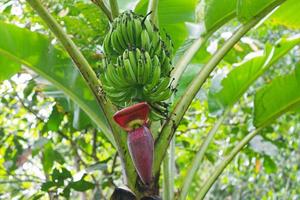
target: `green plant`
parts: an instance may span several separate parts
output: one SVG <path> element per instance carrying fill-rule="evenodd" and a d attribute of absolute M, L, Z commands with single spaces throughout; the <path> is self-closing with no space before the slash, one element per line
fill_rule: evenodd
<path fill-rule="evenodd" d="M 185 21 L 194 20 L 193 15 L 196 5 L 196 1 L 185 2 L 168 0 L 159 2 L 159 0 L 139 1 L 134 11 L 120 12 L 118 2 L 114 0 L 108 2 L 93 0 L 111 23 L 111 29 L 105 32 L 102 37 L 104 54 L 94 60 L 89 49 L 85 52 L 85 42 L 78 37 L 71 38 L 57 20 L 57 16 L 49 12 L 51 4 L 46 7 L 38 0 L 27 0 L 24 6 L 30 6 L 39 17 L 33 15 L 30 19 L 47 25 L 60 44 L 52 45 L 49 37 L 4 22 L 0 22 L 0 64 L 9 63 L 9 68 L 0 68 L 3 73 L 3 80 L 20 71 L 22 65 L 49 81 L 73 101 L 77 106 L 77 112 L 81 109 L 96 125 L 117 153 L 121 163 L 125 183 L 138 198 L 161 195 L 159 185 L 162 164 L 163 166 L 163 199 L 186 199 L 191 188 L 193 180 L 218 130 L 235 108 L 236 104 L 259 77 L 266 73 L 300 42 L 299 37 L 283 38 L 274 44 L 260 45 L 264 53 L 248 58 L 237 67 L 230 67 L 234 63 L 239 63 L 245 55 L 239 55 L 248 48 L 257 48 L 239 42 L 251 29 L 269 18 L 266 24 L 280 24 L 284 27 L 300 28 L 298 23 L 292 20 L 293 13 L 289 12 L 290 8 L 300 6 L 296 0 L 288 0 L 246 1 L 242 0 L 228 1 L 209 0 L 203 1 L 198 5 L 201 10 L 199 20 L 205 28 L 190 42 L 185 33 Z M 203 183 L 194 199 L 203 199 L 222 172 L 232 160 L 255 136 L 271 127 L 272 122 L 287 111 L 298 111 L 300 99 L 298 91 L 300 80 L 299 67 L 292 67 L 294 71 L 277 77 L 266 85 L 260 84 L 261 90 L 255 87 L 254 112 L 250 117 L 254 126 L 244 128 L 242 136 L 234 139 L 239 139 L 227 152 Z M 153 178 L 148 186 L 149 179 L 140 181 L 139 176 L 130 156 L 127 144 L 127 134 L 113 121 L 113 116 L 119 109 L 146 100 L 151 107 L 150 126 L 154 141 Z M 190 165 L 178 187 L 178 193 L 174 192 L 175 133 L 184 122 L 189 126 L 184 117 L 201 89 L 209 89 L 207 110 L 218 117 L 211 125 L 201 146 L 197 145 L 196 152 Z M 50 174 L 54 162 L 63 164 L 63 158 L 50 162 L 42 158 L 46 181 L 41 189 L 48 192 L 51 199 L 51 190 L 63 188 L 61 195 L 69 198 L 70 190 L 85 191 L 95 187 L 82 176 L 79 181 L 74 181 L 68 169 L 55 170 Z M 219 33 L 227 27 L 239 25 L 233 34 L 224 41 L 219 40 L 220 46 L 212 55 L 207 55 L 206 47 L 211 40 L 220 37 Z M 48 131 L 58 132 L 66 139 L 72 141 L 73 136 L 63 135 L 64 124 L 52 127 L 56 118 L 63 122 L 59 108 L 52 109 L 53 121 L 47 125 Z M 222 63 L 229 63 L 229 71 L 226 77 L 220 80 L 210 80 L 210 76 L 218 66 L 222 67 Z M 51 144 L 46 143 L 43 157 L 51 157 L 55 152 Z M 193 62 L 202 64 L 200 69 L 192 66 Z M 75 147 L 75 156 L 80 158 Z M 164 28 L 172 39 L 163 32 Z M 8 152 L 6 158 L 14 155 Z M 168 7 L 173 12 L 165 12 Z M 17 155 L 13 158 L 17 164 Z M 63 23 L 68 26 L 68 19 Z M 77 76 L 77 69 L 82 75 Z M 21 147 L 16 155 L 21 154 Z M 108 172 L 104 170 L 104 174 L 109 176 Z M 85 13 L 84 19 L 90 16 Z M 26 109 L 33 110 L 25 105 Z M 22 158 L 27 159 L 24 153 Z M 18 168 L 15 163 L 13 168 Z M 173 93 L 175 86 L 177 91 Z M 76 110 L 76 105 L 72 112 Z"/>

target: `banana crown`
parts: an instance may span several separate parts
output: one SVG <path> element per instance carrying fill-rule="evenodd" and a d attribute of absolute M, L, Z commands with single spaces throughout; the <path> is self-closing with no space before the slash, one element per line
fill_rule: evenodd
<path fill-rule="evenodd" d="M 154 115 L 158 118 L 167 113 L 167 104 L 163 102 L 168 99 L 172 94 L 174 89 L 170 87 L 171 80 L 170 75 L 172 68 L 172 55 L 173 45 L 169 36 L 165 33 L 161 34 L 158 28 L 152 24 L 150 20 L 143 16 L 136 14 L 131 11 L 126 11 L 113 21 L 109 32 L 104 39 L 103 46 L 105 57 L 102 61 L 100 78 L 103 84 L 103 88 L 107 96 L 112 102 L 120 107 L 124 107 L 138 102 L 145 101 L 149 103 L 155 112 Z"/>

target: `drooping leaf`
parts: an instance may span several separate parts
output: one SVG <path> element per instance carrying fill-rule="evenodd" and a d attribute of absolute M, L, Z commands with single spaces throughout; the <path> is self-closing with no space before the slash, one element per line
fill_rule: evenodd
<path fill-rule="evenodd" d="M 235 17 L 236 13 L 236 8 L 237 0 L 205 0 L 204 20 L 206 29 L 206 31 L 209 31 L 214 30 L 221 26 L 234 17 Z"/>
<path fill-rule="evenodd" d="M 255 16 L 269 6 L 278 0 L 238 0 L 237 12 L 237 16 L 240 21 L 245 22 L 249 20 Z"/>
<path fill-rule="evenodd" d="M 221 77 L 220 78 L 218 74 L 214 79 L 211 87 L 209 93 L 209 106 L 210 112 L 214 113 L 218 112 L 223 109 L 236 103 L 236 102 L 259 77 L 276 62 L 288 52 L 298 44 L 300 43 L 300 36 L 298 35 L 288 38 L 284 38 L 280 40 L 272 47 L 267 45 L 264 54 L 255 56 L 250 59 L 243 62 L 236 67 L 228 73 L 226 77 Z"/>
<path fill-rule="evenodd" d="M 257 92 L 255 96 L 254 105 L 254 124 L 256 127 L 260 127 L 270 123 L 283 114 L 291 110 L 299 108 L 300 102 L 300 94 L 299 90 L 300 86 L 300 67 L 297 67 L 295 71 L 291 74 L 285 76 L 281 76 L 277 78 Z"/>
<path fill-rule="evenodd" d="M 96 102 L 89 88 L 79 73 L 74 66 L 72 60 L 61 51 L 54 47 L 46 37 L 40 34 L 28 31 L 27 29 L 20 28 L 6 23 L 0 22 L 0 57 L 7 59 L 12 63 L 20 64 L 24 65 L 37 73 L 61 90 L 75 102 L 78 104 L 81 109 L 85 111 L 92 120 L 101 128 L 107 130 L 106 119 L 100 107 Z M 114 144 L 114 141 L 110 133 L 104 132 L 107 138 Z"/>
<path fill-rule="evenodd" d="M 269 21 L 274 24 L 283 25 L 289 28 L 296 29 L 300 29 L 300 12 L 299 14 L 300 6 L 300 1 L 296 0 L 288 0 L 281 5 L 280 8 L 275 11 L 271 16 Z"/>
<path fill-rule="evenodd" d="M 186 21 L 194 22 L 195 18 L 195 11 L 197 0 L 181 1 L 183 0 L 164 0 L 159 2 L 158 9 L 159 23 L 159 27 L 163 30 L 165 29 L 166 31 L 171 37 L 176 50 L 186 38 L 188 34 L 187 27 L 186 29 L 185 23 Z M 148 4 L 148 0 L 140 1 L 137 6 L 135 10 L 138 13 L 145 15 L 147 10 Z"/>

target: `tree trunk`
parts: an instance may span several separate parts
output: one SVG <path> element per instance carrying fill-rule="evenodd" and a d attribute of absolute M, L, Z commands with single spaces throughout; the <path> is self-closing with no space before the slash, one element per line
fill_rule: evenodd
<path fill-rule="evenodd" d="M 159 182 L 160 172 L 158 172 L 158 174 L 154 176 L 153 180 L 150 186 L 147 186 L 143 185 L 140 179 L 138 179 L 136 184 L 135 193 L 137 197 L 138 200 L 141 199 L 145 200 L 150 199 L 160 200 L 161 199 L 159 196 Z"/>

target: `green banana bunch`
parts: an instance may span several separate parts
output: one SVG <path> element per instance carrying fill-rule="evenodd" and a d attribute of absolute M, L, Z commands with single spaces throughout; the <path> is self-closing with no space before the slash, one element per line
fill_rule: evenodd
<path fill-rule="evenodd" d="M 153 25 L 150 20 L 145 17 L 136 14 L 131 11 L 126 11 L 116 18 L 112 24 L 112 27 L 107 35 L 104 40 L 103 46 L 105 54 L 111 59 L 115 61 L 118 56 L 123 54 L 126 49 L 131 50 L 138 48 L 143 51 L 148 51 L 151 57 L 155 55 L 161 55 L 163 54 L 169 57 L 172 55 L 173 44 L 170 38 L 167 34 L 161 34 L 158 29 L 158 28 Z"/>
<path fill-rule="evenodd" d="M 112 102 L 120 107 L 124 107 L 138 102 L 145 101 L 151 105 L 153 112 L 151 113 L 152 119 L 159 119 L 168 114 L 168 104 L 163 101 L 170 98 L 174 90 L 171 86 L 170 72 L 172 68 L 171 58 L 173 46 L 170 37 L 166 34 L 162 36 L 158 29 L 147 18 L 136 14 L 130 11 L 126 11 L 117 18 L 114 21 L 109 32 L 104 39 L 103 46 L 104 52 L 106 56 L 101 65 L 103 73 L 99 76 L 103 84 L 103 88 L 107 96 Z"/>

